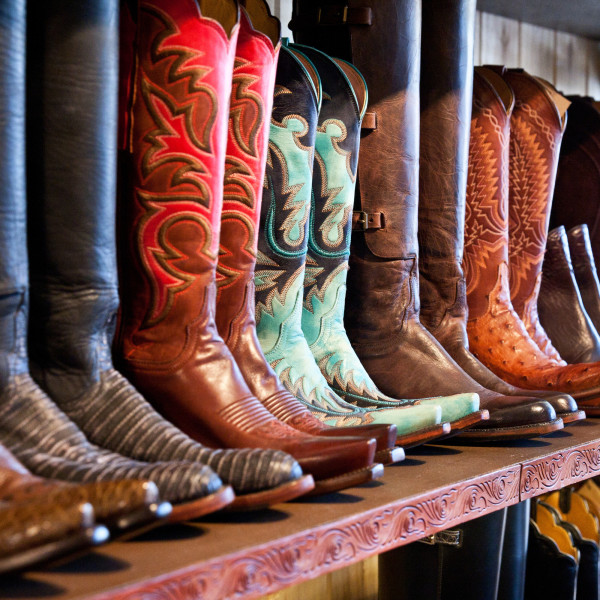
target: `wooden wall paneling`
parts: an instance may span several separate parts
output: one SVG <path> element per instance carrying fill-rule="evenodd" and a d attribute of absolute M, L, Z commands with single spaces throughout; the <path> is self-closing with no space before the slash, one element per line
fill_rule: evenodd
<path fill-rule="evenodd" d="M 573 35 L 556 31 L 556 38 L 555 69 L 555 79 L 554 84 L 559 91 L 566 94 L 585 94 L 587 86 L 587 61 L 588 41 L 584 38 Z"/>
<path fill-rule="evenodd" d="M 474 65 L 481 65 L 481 23 L 482 15 L 481 11 L 476 11 L 475 22 L 474 48 Z"/>
<path fill-rule="evenodd" d="M 519 66 L 519 22 L 514 20 L 501 17 L 487 13 L 482 13 L 481 18 L 481 30 L 480 34 L 481 54 L 481 64 L 501 64 L 511 67 Z"/>
<path fill-rule="evenodd" d="M 552 83 L 554 82 L 555 76 L 555 42 L 556 34 L 554 30 L 524 23 L 520 23 L 520 40 L 519 58 L 520 66 L 532 74 L 543 78 Z"/>
<path fill-rule="evenodd" d="M 592 40 L 588 40 L 587 64 L 587 68 L 586 72 L 587 84 L 586 94 L 600 100 L 600 42 Z"/>

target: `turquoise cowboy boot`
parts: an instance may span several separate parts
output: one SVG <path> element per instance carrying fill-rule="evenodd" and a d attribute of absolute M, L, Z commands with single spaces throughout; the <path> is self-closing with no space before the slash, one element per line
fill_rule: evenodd
<path fill-rule="evenodd" d="M 442 420 L 450 422 L 453 430 L 469 426 L 480 420 L 478 395 L 473 393 L 415 400 L 397 400 L 380 392 L 362 365 L 347 336 L 343 323 L 354 197 L 360 140 L 360 126 L 367 104 L 367 90 L 365 81 L 355 67 L 339 59 L 334 59 L 314 48 L 293 44 L 292 48 L 305 54 L 317 70 L 323 86 L 323 99 L 319 114 L 316 134 L 308 249 L 304 279 L 304 301 L 302 311 L 302 329 L 311 352 L 330 388 L 345 400 L 360 407 L 391 407 L 438 404 L 442 407 Z"/>
<path fill-rule="evenodd" d="M 305 340 L 301 325 L 305 264 L 308 240 L 314 146 L 320 95 L 320 84 L 316 72 L 308 59 L 298 52 L 282 47 L 279 60 L 271 125 L 255 275 L 257 334 L 267 359 L 286 387 L 320 419 L 327 424 L 337 426 L 377 423 L 391 423 L 397 425 L 399 444 L 404 445 L 404 437 L 418 432 L 438 436 L 448 430 L 440 427 L 441 407 L 433 405 L 377 410 L 370 410 L 347 403 L 331 390 L 319 369 Z"/>

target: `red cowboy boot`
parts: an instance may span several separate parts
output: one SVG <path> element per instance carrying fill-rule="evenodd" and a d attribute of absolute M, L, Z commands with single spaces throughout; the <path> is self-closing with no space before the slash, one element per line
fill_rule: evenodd
<path fill-rule="evenodd" d="M 272 108 L 276 66 L 279 49 L 279 22 L 269 14 L 266 4 L 262 0 L 246 3 L 254 21 L 260 24 L 262 31 L 254 28 L 246 11 L 242 8 L 233 79 L 233 89 L 230 110 L 220 237 L 219 262 L 217 268 L 216 324 L 219 332 L 228 346 L 253 394 L 260 399 L 268 399 L 270 388 L 282 386 L 265 359 L 258 342 L 254 317 L 254 276 L 263 181 L 265 171 L 269 117 Z M 376 441 L 370 439 L 334 438 L 318 438 L 284 425 L 282 432 L 287 430 L 285 446 L 300 462 L 303 469 L 315 476 L 318 491 L 330 491 L 370 480 L 381 467 L 372 467 Z"/>
<path fill-rule="evenodd" d="M 122 224 L 125 229 L 122 261 L 122 309 L 117 346 L 124 372 L 144 396 L 170 421 L 196 440 L 210 447 L 239 447 L 294 444 L 286 439 L 289 433 L 251 394 L 229 350 L 218 335 L 215 323 L 215 275 L 218 253 L 229 105 L 238 31 L 239 10 L 234 0 L 149 0 L 140 3 L 137 26 L 137 61 L 132 85 L 129 127 L 130 168 L 126 174 L 128 187 L 122 191 Z M 244 457 L 239 466 L 249 474 L 235 488 L 257 481 L 250 487 L 262 494 L 266 503 L 303 494 L 315 487 L 311 476 L 303 476 L 297 461 L 279 451 L 267 456 L 256 450 Z"/>
<path fill-rule="evenodd" d="M 511 87 L 495 72 L 486 68 L 475 68 L 474 93 L 468 178 L 464 265 L 467 278 L 467 295 L 469 310 L 468 332 L 470 345 L 477 358 L 504 380 L 524 388 L 563 391 L 575 397 L 580 408 L 600 413 L 600 369 L 591 365 L 575 365 L 563 366 L 546 355 L 529 336 L 523 323 L 511 305 L 508 277 L 508 176 L 510 117 L 514 103 L 514 95 Z"/>

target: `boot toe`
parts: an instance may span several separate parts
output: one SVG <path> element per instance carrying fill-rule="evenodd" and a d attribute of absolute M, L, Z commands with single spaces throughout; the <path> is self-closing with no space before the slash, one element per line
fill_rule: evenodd
<path fill-rule="evenodd" d="M 539 401 L 503 408 L 499 408 L 490 410 L 490 419 L 482 422 L 474 427 L 485 429 L 493 429 L 532 426 L 555 421 L 557 417 L 554 409 L 547 401 Z"/>
<path fill-rule="evenodd" d="M 425 399 L 419 401 L 419 404 L 435 404 L 440 406 L 442 410 L 441 420 L 444 422 L 451 422 L 456 421 L 474 412 L 479 410 L 480 404 L 479 394 L 475 393 L 466 393 Z"/>

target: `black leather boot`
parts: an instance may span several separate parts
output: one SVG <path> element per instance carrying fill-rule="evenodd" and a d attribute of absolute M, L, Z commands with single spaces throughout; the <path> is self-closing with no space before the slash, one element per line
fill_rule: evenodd
<path fill-rule="evenodd" d="M 506 524 L 502 554 L 498 596 L 498 600 L 522 600 L 524 592 L 526 567 L 530 512 L 530 501 L 526 500 L 507 508 Z"/>
<path fill-rule="evenodd" d="M 506 508 L 460 525 L 452 530 L 443 531 L 423 540 L 382 554 L 379 558 L 379 600 L 495 600 L 497 596 L 506 516 Z"/>

